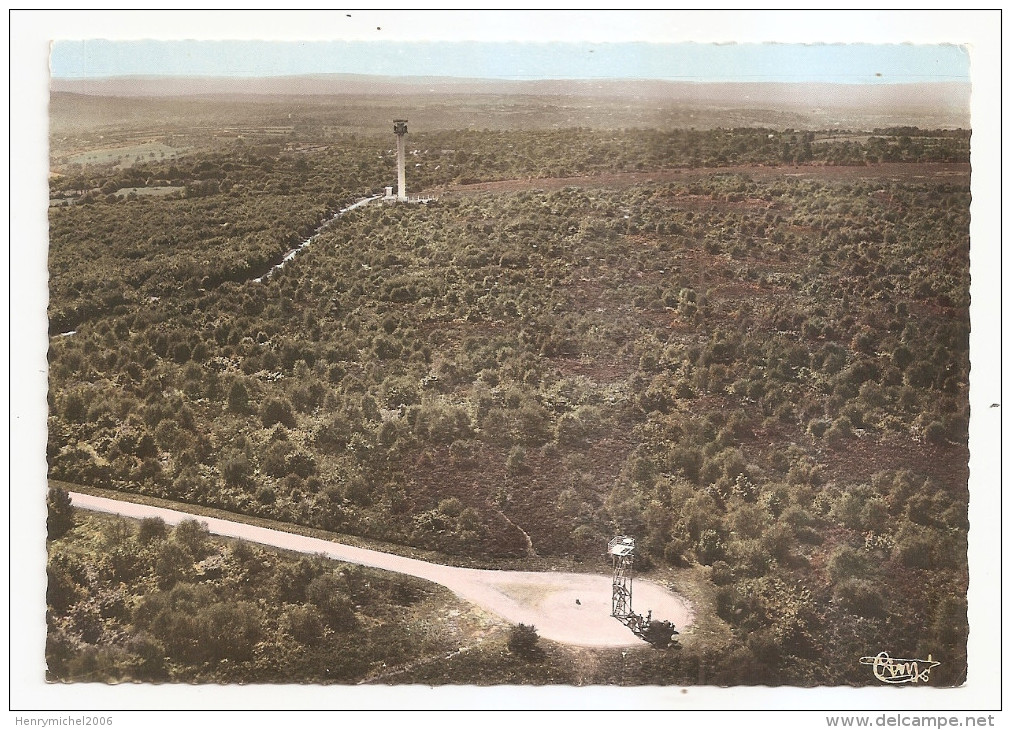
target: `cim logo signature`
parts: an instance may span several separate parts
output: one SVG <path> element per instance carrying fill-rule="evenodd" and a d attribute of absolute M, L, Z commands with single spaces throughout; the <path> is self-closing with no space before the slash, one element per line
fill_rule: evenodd
<path fill-rule="evenodd" d="M 861 657 L 859 661 L 864 665 L 872 665 L 874 676 L 881 682 L 892 684 L 909 683 L 928 683 L 931 669 L 940 664 L 932 659 L 932 655 L 928 654 L 927 660 L 893 658 L 886 652 L 881 652 L 875 656 Z"/>

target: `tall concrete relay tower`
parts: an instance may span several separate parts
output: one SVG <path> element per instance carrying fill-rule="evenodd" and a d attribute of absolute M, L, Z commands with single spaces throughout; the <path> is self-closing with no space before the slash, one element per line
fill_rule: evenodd
<path fill-rule="evenodd" d="M 405 166 L 405 141 L 404 137 L 407 132 L 407 119 L 394 120 L 394 131 L 397 136 L 398 187 L 397 200 L 406 202 L 408 198 L 407 196 Z"/>

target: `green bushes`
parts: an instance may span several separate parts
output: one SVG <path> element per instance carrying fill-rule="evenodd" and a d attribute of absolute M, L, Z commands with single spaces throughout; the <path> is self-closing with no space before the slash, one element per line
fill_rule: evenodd
<path fill-rule="evenodd" d="M 47 603 L 49 631 L 46 646 L 47 675 L 50 680 L 102 682 L 147 681 L 244 683 L 288 681 L 313 682 L 357 682 L 364 678 L 372 660 L 393 664 L 410 662 L 430 650 L 429 631 L 410 626 L 413 642 L 380 641 L 376 635 L 407 633 L 411 618 L 403 607 L 406 598 L 420 611 L 431 590 L 406 578 L 408 584 L 357 568 L 337 573 L 319 558 L 290 558 L 243 542 L 229 548 L 209 538 L 197 540 L 201 561 L 189 551 L 200 526 L 166 529 L 164 538 L 142 541 L 123 519 L 85 513 L 73 534 L 49 542 Z M 169 553 L 178 554 L 183 572 L 173 584 L 156 585 L 161 558 Z M 110 573 L 109 557 L 99 547 L 114 544 L 116 555 L 129 556 L 136 570 L 129 576 Z"/>
<path fill-rule="evenodd" d="M 437 403 L 432 403 L 424 405 L 408 407 L 405 418 L 416 437 L 437 444 L 449 445 L 458 440 L 469 438 L 473 434 L 469 415 L 463 408 Z"/>
<path fill-rule="evenodd" d="M 458 498 L 452 497 L 440 501 L 437 508 L 417 515 L 414 519 L 413 539 L 421 545 L 451 553 L 464 553 L 480 542 L 485 532 L 480 513 L 472 507 L 465 507 Z"/>
<path fill-rule="evenodd" d="M 726 448 L 705 459 L 702 465 L 699 476 L 701 483 L 714 485 L 718 491 L 726 497 L 730 495 L 738 481 L 738 477 L 747 477 L 747 466 L 741 451 L 733 448 Z"/>
<path fill-rule="evenodd" d="M 285 155 L 226 150 L 210 168 L 179 167 L 179 184 L 229 179 L 232 192 L 185 200 L 99 203 L 53 214 L 52 320 L 81 324 L 75 336 L 51 339 L 50 475 L 354 532 L 483 560 L 511 555 L 525 546 L 498 511 L 527 533 L 542 558 L 599 559 L 593 541 L 616 529 L 635 530 L 647 561 L 688 567 L 701 562 L 733 564 L 735 581 L 817 585 L 825 607 L 837 586 L 850 578 L 879 584 L 927 570 L 923 584 L 960 592 L 967 406 L 968 190 L 960 179 L 907 178 L 838 180 L 813 167 L 805 178 L 784 177 L 772 167 L 748 176 L 694 172 L 681 182 L 447 197 L 434 206 L 366 206 L 331 226 L 275 278 L 240 285 L 237 281 L 302 235 L 341 197 L 324 177 L 344 168 L 338 150 L 360 165 L 339 187 L 380 184 L 390 165 L 365 139 L 355 151 L 338 135 L 332 152 L 304 155 L 308 171 L 298 176 Z M 579 137 L 600 159 L 568 147 L 554 169 L 637 169 L 672 160 L 780 159 L 781 150 L 837 162 L 852 153 L 835 144 L 775 133 L 750 130 L 641 132 Z M 562 132 L 493 134 L 527 155 L 494 153 L 477 132 L 432 134 L 463 155 L 452 176 L 507 177 L 566 136 Z M 736 642 L 749 666 L 787 665 L 791 642 L 756 617 L 759 639 Z M 885 567 L 850 575 L 831 560 L 844 545 Z M 182 556 L 168 548 L 160 576 L 166 586 L 194 579 Z M 920 612 L 925 588 L 887 599 Z M 292 614 L 288 627 L 315 636 L 312 614 Z M 448 174 L 451 154 L 438 173 L 425 161 L 418 174 L 433 182 Z M 912 526 L 955 555 L 915 543 Z M 138 564 L 119 554 L 117 574 L 131 575 Z M 819 637 L 834 618 L 825 613 Z"/>
<path fill-rule="evenodd" d="M 515 476 L 529 471 L 526 461 L 526 449 L 520 445 L 514 445 L 510 451 L 506 463 L 506 469 L 508 474 Z"/>
<path fill-rule="evenodd" d="M 69 494 L 65 489 L 58 487 L 51 488 L 47 497 L 47 538 L 51 540 L 62 537 L 74 527 L 74 509 Z"/>
<path fill-rule="evenodd" d="M 828 574 L 833 583 L 837 584 L 847 579 L 864 576 L 869 567 L 869 557 L 860 551 L 848 546 L 842 546 L 834 552 L 829 561 Z"/>
<path fill-rule="evenodd" d="M 293 473 L 304 479 L 315 474 L 317 469 L 315 457 L 310 453 L 297 448 L 288 441 L 275 441 L 268 447 L 261 460 L 261 468 L 264 473 L 275 478 L 281 478 Z"/>
<path fill-rule="evenodd" d="M 298 642 L 307 645 L 313 645 L 323 637 L 325 629 L 325 624 L 321 613 L 313 606 L 293 606 L 285 614 L 283 625 L 285 630 Z"/>
<path fill-rule="evenodd" d="M 224 479 L 226 484 L 230 486 L 244 486 L 253 472 L 253 467 L 246 454 L 239 452 L 233 452 L 222 456 L 220 464 L 221 474 Z"/>
<path fill-rule="evenodd" d="M 580 406 L 575 411 L 562 415 L 558 420 L 555 429 L 555 439 L 560 445 L 572 448 L 582 446 L 586 441 L 595 437 L 599 432 L 601 425 L 601 413 L 599 409 L 593 406 Z"/>
<path fill-rule="evenodd" d="M 897 543 L 892 555 L 903 565 L 910 568 L 928 569 L 934 566 L 934 547 L 933 542 L 928 536 L 911 534 L 904 537 Z"/>
<path fill-rule="evenodd" d="M 726 545 L 718 532 L 712 529 L 707 529 L 702 531 L 695 545 L 695 550 L 698 560 L 701 564 L 710 565 L 717 561 L 727 558 L 727 550 Z"/>
<path fill-rule="evenodd" d="M 156 517 L 150 518 L 143 518 L 140 523 L 137 535 L 137 539 L 142 545 L 156 541 L 164 540 L 167 535 L 168 529 L 163 519 Z"/>
<path fill-rule="evenodd" d="M 477 462 L 477 442 L 473 440 L 464 440 L 462 441 L 454 441 L 450 446 L 449 451 L 450 463 L 460 468 L 465 469 L 475 466 Z"/>
<path fill-rule="evenodd" d="M 306 589 L 306 598 L 316 609 L 321 617 L 329 627 L 339 631 L 347 631 L 358 625 L 352 601 L 346 594 L 347 587 L 342 579 L 334 573 L 326 573 L 310 581 Z"/>
<path fill-rule="evenodd" d="M 841 416 L 832 423 L 832 425 L 824 432 L 823 436 L 828 443 L 836 444 L 853 436 L 853 428 L 850 419 L 846 416 Z"/>
<path fill-rule="evenodd" d="M 885 604 L 880 594 L 880 587 L 870 581 L 857 579 L 846 579 L 835 587 L 833 594 L 833 600 L 849 613 L 867 617 L 878 617 L 883 615 L 885 610 Z"/>
<path fill-rule="evenodd" d="M 521 623 L 513 626 L 510 632 L 507 644 L 508 651 L 527 661 L 541 661 L 544 657 L 544 651 L 538 644 L 539 637 L 534 626 Z"/>
<path fill-rule="evenodd" d="M 237 661 L 242 662 L 252 658 L 254 647 L 261 635 L 261 612 L 254 604 L 244 601 L 229 603 L 219 602 L 209 587 L 179 584 L 169 590 L 147 596 L 138 608 L 135 619 L 137 627 L 147 632 L 164 647 L 168 659 L 185 664 L 197 665 L 207 662 Z"/>
<path fill-rule="evenodd" d="M 936 421 L 931 421 L 924 429 L 923 434 L 924 438 L 927 442 L 936 444 L 943 443 L 947 440 L 947 430 L 942 422 Z"/>
<path fill-rule="evenodd" d="M 283 425 L 289 428 L 295 428 L 295 419 L 291 403 L 282 397 L 273 397 L 266 399 L 261 409 L 261 421 L 264 427 L 268 428 L 277 424 Z"/>

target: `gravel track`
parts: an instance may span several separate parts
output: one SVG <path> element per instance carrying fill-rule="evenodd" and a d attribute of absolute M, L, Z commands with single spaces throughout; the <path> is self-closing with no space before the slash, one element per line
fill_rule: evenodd
<path fill-rule="evenodd" d="M 133 518 L 160 517 L 168 524 L 175 525 L 188 518 L 205 523 L 210 533 L 307 554 L 319 554 L 331 559 L 409 575 L 445 586 L 461 598 L 512 623 L 522 623 L 535 626 L 540 636 L 551 641 L 586 647 L 617 647 L 643 645 L 627 628 L 611 616 L 611 580 L 609 575 L 554 572 L 526 572 L 459 568 L 232 521 L 190 514 L 180 511 L 71 492 L 72 503 L 78 508 Z M 633 607 L 641 614 L 651 611 L 654 619 L 672 621 L 682 633 L 693 621 L 692 606 L 682 597 L 653 582 L 636 580 L 633 587 Z"/>

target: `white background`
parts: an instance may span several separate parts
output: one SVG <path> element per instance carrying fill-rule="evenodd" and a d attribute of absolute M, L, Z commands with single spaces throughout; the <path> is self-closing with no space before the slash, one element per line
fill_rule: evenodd
<path fill-rule="evenodd" d="M 8 304 L 10 400 L 10 717 L 65 717 L 82 710 L 276 709 L 514 708 L 727 710 L 786 709 L 905 712 L 993 710 L 1000 706 L 1001 627 L 1000 454 L 1001 399 L 1000 126 L 1000 16 L 998 12 L 868 11 L 497 11 L 288 11 L 284 12 L 13 11 L 10 17 L 10 299 Z M 43 683 L 46 363 L 46 259 L 48 42 L 60 38 L 158 39 L 646 41 L 944 43 L 971 44 L 973 137 L 971 401 L 970 607 L 969 680 L 965 687 L 953 690 L 902 688 L 833 689 L 705 688 L 525 688 L 165 687 L 50 686 Z M 765 722 L 781 727 L 825 727 L 821 712 L 693 717 L 688 725 Z M 145 712 L 141 717 L 115 712 L 116 727 L 164 727 L 183 722 L 200 727 L 236 722 L 218 713 L 190 715 Z M 574 720 L 581 727 L 612 724 L 617 718 L 595 714 Z M 330 724 L 334 719 L 299 715 L 283 722 Z M 457 713 L 448 722 L 465 724 L 473 718 Z M 281 722 L 281 717 L 259 715 L 261 720 Z"/>

